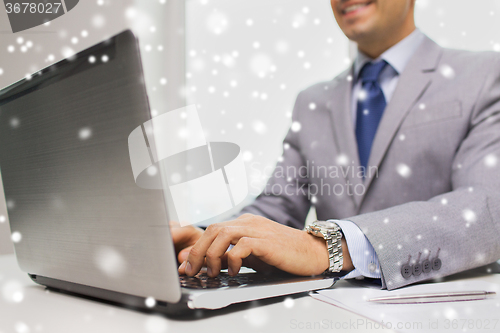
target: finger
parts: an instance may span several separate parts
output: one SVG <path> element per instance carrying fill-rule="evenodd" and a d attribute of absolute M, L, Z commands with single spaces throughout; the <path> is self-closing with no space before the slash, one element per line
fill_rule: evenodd
<path fill-rule="evenodd" d="M 190 251 L 193 246 L 189 246 L 181 250 L 178 255 L 178 262 L 182 263 L 182 262 L 186 261 Z"/>
<path fill-rule="evenodd" d="M 184 275 L 185 273 L 186 261 L 183 261 L 179 267 L 178 270 L 179 275 Z"/>
<path fill-rule="evenodd" d="M 191 226 L 182 227 L 178 226 L 173 226 L 171 225 L 170 229 L 172 238 L 175 245 L 176 244 L 180 244 L 188 242 L 193 239 L 196 235 L 200 234 L 204 231 L 200 228 L 199 228 Z"/>
<path fill-rule="evenodd" d="M 225 229 L 224 233 L 230 234 L 234 228 L 229 222 L 218 223 L 210 225 L 203 234 L 193 247 L 190 252 L 187 259 L 186 270 L 186 274 L 192 276 L 198 273 L 201 267 L 206 256 L 206 252 L 220 232 Z M 247 236 L 256 235 L 256 231 L 251 228 L 246 228 L 246 232 Z M 228 242 L 224 252 L 230 244 Z M 223 251 L 221 255 L 224 253 Z"/>
<path fill-rule="evenodd" d="M 183 275 L 185 274 L 187 275 L 185 270 L 187 261 L 183 261 L 185 262 L 182 262 L 180 266 L 178 267 L 178 271 L 179 275 Z M 206 264 L 205 261 L 203 265 L 202 269 L 199 270 L 203 273 L 204 272 L 204 268 L 203 267 L 207 267 L 206 266 Z"/>
<path fill-rule="evenodd" d="M 221 228 L 214 240 L 207 250 L 206 254 L 207 270 L 207 274 L 212 277 L 216 276 L 220 273 L 221 265 L 222 265 L 221 260 L 222 257 L 226 252 L 228 248 L 231 244 L 236 244 L 240 239 L 242 237 L 246 236 L 257 237 L 258 232 L 254 230 L 248 230 L 244 227 L 234 226 L 230 226 Z"/>
<path fill-rule="evenodd" d="M 233 276 L 237 275 L 241 267 L 243 258 L 246 258 L 252 254 L 257 257 L 264 256 L 265 246 L 266 242 L 261 239 L 246 237 L 242 237 L 234 247 L 227 253 L 228 259 L 228 271 L 229 275 Z"/>

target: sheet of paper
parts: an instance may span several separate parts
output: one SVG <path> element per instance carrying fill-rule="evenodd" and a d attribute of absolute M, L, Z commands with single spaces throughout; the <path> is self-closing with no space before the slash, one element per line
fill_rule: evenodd
<path fill-rule="evenodd" d="M 418 285 L 391 291 L 359 287 L 355 288 L 337 288 L 317 291 L 317 294 L 310 294 L 314 298 L 342 308 L 379 323 L 384 327 L 399 332 L 489 332 L 500 332 L 500 285 L 479 281 L 458 281 Z M 418 304 L 384 304 L 368 302 L 370 298 L 402 295 L 460 291 L 479 291 L 477 290 L 493 291 L 498 292 L 496 296 L 484 300 Z"/>

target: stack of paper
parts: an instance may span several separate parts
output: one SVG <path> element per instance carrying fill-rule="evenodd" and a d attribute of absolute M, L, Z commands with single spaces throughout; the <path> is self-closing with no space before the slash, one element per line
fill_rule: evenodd
<path fill-rule="evenodd" d="M 391 291 L 359 287 L 355 288 L 339 288 L 323 290 L 311 294 L 312 297 L 355 313 L 379 323 L 384 327 L 399 332 L 500 332 L 500 285 L 479 281 L 459 281 L 457 282 L 450 282 L 418 285 Z M 399 296 L 415 294 L 422 294 L 464 291 L 479 291 L 479 290 L 498 292 L 494 297 L 481 300 L 417 304 L 383 304 L 367 301 L 376 297 Z M 362 327 L 367 327 L 367 323 Z M 363 324 L 360 320 L 359 325 Z"/>

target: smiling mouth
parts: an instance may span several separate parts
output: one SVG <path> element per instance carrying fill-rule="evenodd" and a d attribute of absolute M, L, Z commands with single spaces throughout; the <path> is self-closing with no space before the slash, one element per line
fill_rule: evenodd
<path fill-rule="evenodd" d="M 373 1 L 368 1 L 370 2 L 359 4 L 361 3 L 355 4 L 354 4 L 345 8 L 346 9 L 342 10 L 342 14 L 345 15 L 353 13 L 363 9 L 373 3 Z"/>

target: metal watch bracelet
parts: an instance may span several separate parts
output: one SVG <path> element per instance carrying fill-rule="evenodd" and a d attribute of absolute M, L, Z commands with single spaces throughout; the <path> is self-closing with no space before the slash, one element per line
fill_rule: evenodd
<path fill-rule="evenodd" d="M 325 272 L 333 273 L 340 272 L 343 267 L 343 256 L 341 238 L 342 240 L 342 234 L 341 229 L 336 223 L 328 221 L 329 222 L 321 221 L 316 221 L 306 228 L 307 232 L 315 236 L 324 238 L 326 242 L 328 251 L 329 259 L 329 268 Z"/>

